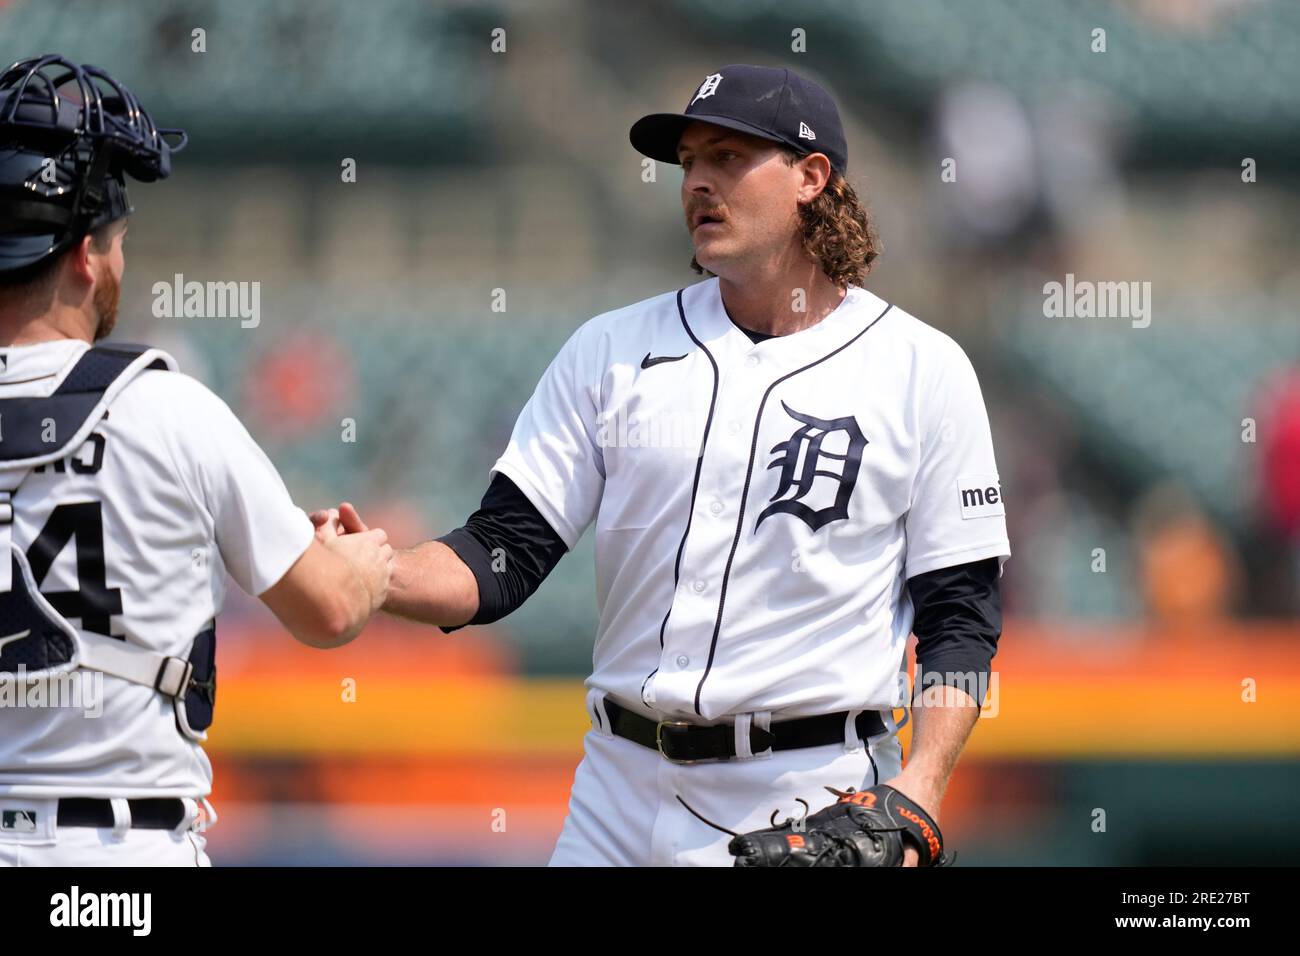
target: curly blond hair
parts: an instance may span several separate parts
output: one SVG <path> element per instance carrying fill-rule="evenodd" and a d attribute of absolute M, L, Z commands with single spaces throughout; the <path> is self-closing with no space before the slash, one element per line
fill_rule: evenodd
<path fill-rule="evenodd" d="M 873 221 L 854 189 L 839 172 L 833 170 L 823 190 L 809 203 L 800 204 L 799 210 L 802 226 L 802 247 L 809 256 L 820 263 L 823 272 L 839 288 L 862 284 L 882 249 Z M 783 145 L 780 150 L 787 166 L 792 166 L 804 155 Z M 691 267 L 699 275 L 713 275 L 692 256 Z"/>

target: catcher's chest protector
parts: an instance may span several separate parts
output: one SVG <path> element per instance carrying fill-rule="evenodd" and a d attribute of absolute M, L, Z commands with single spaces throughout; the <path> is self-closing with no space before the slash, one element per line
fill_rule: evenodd
<path fill-rule="evenodd" d="M 131 380 L 147 369 L 177 370 L 174 359 L 162 351 L 141 346 L 98 346 L 85 351 L 51 395 L 0 399 L 0 676 L 19 681 L 45 678 L 87 667 L 156 689 L 174 701 L 178 730 L 189 739 L 201 741 L 212 719 L 215 632 L 210 627 L 194 638 L 190 660 L 162 655 L 124 640 L 83 632 L 73 627 L 38 589 L 27 555 L 13 538 L 13 496 L 32 469 L 63 459 L 84 445 L 113 400 Z"/>

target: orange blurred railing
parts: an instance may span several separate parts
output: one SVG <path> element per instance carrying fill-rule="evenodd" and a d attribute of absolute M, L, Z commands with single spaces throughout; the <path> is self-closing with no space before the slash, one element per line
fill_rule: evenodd
<path fill-rule="evenodd" d="M 1197 631 L 1145 631 L 1135 626 L 1055 626 L 1010 622 L 1003 635 L 985 711 L 966 752 L 974 757 L 1053 758 L 1095 755 L 1188 755 L 1233 757 L 1300 754 L 1300 634 L 1293 625 L 1237 625 Z M 349 647 L 325 653 L 300 646 L 273 629 L 245 636 L 238 660 L 220 659 L 218 712 L 209 748 L 216 754 L 336 755 L 453 757 L 464 755 L 569 756 L 577 754 L 587 726 L 581 679 L 526 677 L 515 673 L 513 654 L 486 630 L 452 635 L 381 620 Z"/>
<path fill-rule="evenodd" d="M 421 860 L 472 851 L 492 860 L 512 846 L 524 861 L 544 861 L 562 822 L 587 722 L 581 679 L 520 676 L 513 652 L 487 628 L 450 634 L 382 620 L 349 647 L 323 653 L 301 646 L 270 626 L 241 636 L 220 651 L 217 717 L 208 747 L 216 769 L 214 799 L 226 812 L 222 845 L 237 857 L 284 835 L 283 807 L 310 832 L 321 826 L 343 842 L 361 832 L 357 845 L 380 858 Z M 996 681 L 944 802 L 944 825 L 960 835 L 978 809 L 981 828 L 990 826 L 990 807 L 1000 807 L 1022 829 L 1050 807 L 1037 766 L 1081 759 L 1187 760 L 1288 759 L 1300 754 L 1300 637 L 1290 625 L 1243 625 L 1199 631 L 1145 631 L 1133 626 L 1054 626 L 1009 621 L 996 660 Z M 497 843 L 488 822 L 508 806 L 513 843 Z M 911 725 L 901 732 L 909 754 Z"/>

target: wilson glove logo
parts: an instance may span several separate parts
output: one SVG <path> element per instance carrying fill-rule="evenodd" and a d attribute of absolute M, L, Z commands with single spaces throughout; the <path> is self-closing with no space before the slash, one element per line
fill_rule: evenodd
<path fill-rule="evenodd" d="M 902 817 L 917 825 L 928 845 L 932 858 L 937 858 L 941 851 L 940 843 L 932 827 L 917 814 L 904 807 L 899 807 L 897 812 Z"/>
<path fill-rule="evenodd" d="M 877 797 L 875 793 L 868 791 L 861 791 L 848 794 L 840 798 L 840 803 L 850 803 L 870 808 L 874 807 L 877 801 Z"/>

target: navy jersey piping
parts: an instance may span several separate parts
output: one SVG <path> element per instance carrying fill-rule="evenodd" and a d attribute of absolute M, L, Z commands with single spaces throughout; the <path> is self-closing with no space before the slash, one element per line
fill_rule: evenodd
<path fill-rule="evenodd" d="M 713 665 L 724 612 L 727 585 L 745 520 L 745 509 L 750 486 L 760 424 L 767 399 L 776 386 L 840 353 L 855 343 L 869 331 L 891 310 L 893 304 L 887 304 L 884 310 L 862 330 L 851 339 L 830 352 L 800 368 L 794 370 L 773 381 L 765 391 L 756 413 L 749 457 L 733 542 L 725 567 L 719 597 L 717 614 L 705 669 L 697 685 L 694 703 L 695 714 L 702 716 L 701 706 L 702 690 Z"/>
<path fill-rule="evenodd" d="M 711 428 L 718 390 L 719 374 L 717 363 L 709 350 L 695 335 L 686 319 L 682 299 L 684 290 L 679 288 L 676 299 L 679 316 L 683 327 L 689 337 L 708 358 L 713 371 L 713 380 L 711 398 L 697 460 L 688 510 L 687 521 L 677 552 L 674 567 L 672 599 L 662 621 L 659 633 L 661 653 L 664 647 L 666 627 L 674 604 L 680 577 L 680 565 L 691 526 L 704 455 Z M 657 672 L 657 666 L 643 681 L 641 690 L 643 695 L 647 683 Z"/>

